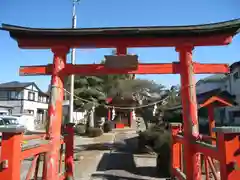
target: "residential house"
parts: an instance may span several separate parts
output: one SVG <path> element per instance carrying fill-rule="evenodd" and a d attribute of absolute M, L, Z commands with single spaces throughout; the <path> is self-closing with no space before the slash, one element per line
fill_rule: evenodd
<path fill-rule="evenodd" d="M 11 111 L 12 111 L 12 114 L 29 114 L 33 115 L 38 122 L 42 124 L 43 124 L 46 118 L 47 114 L 48 104 L 49 98 L 48 94 L 44 92 L 33 82 L 25 82 L 11 81 L 13 82 L 9 82 L 0 84 L 0 104 L 3 106 L 9 106 L 13 107 Z"/>
<path fill-rule="evenodd" d="M 219 89 L 223 91 L 228 91 L 230 94 L 235 96 L 235 100 L 239 105 L 231 107 L 220 108 L 216 109 L 216 110 L 215 114 L 217 119 L 219 119 L 225 123 L 223 124 L 227 124 L 240 125 L 240 62 L 234 62 L 230 67 L 230 73 L 228 74 L 219 74 L 213 75 L 203 79 L 199 80 L 196 85 L 196 90 L 197 94 L 201 94 L 210 91 Z"/>

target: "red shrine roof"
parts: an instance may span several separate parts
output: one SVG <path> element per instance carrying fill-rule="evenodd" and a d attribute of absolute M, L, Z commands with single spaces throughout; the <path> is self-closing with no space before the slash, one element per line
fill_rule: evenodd
<path fill-rule="evenodd" d="M 213 104 L 216 106 L 232 106 L 237 105 L 237 101 L 236 103 L 235 99 L 236 98 L 233 94 L 232 96 L 228 91 L 221 91 L 221 89 L 217 89 L 210 91 L 197 95 L 197 99 L 200 106 L 200 107 L 204 107 L 208 105 Z"/>
<path fill-rule="evenodd" d="M 132 106 L 134 106 L 138 103 L 134 100 L 133 100 L 132 96 L 124 96 L 126 97 L 119 96 L 115 95 L 117 96 L 110 97 L 106 99 L 107 104 L 113 106 L 127 107 Z"/>
<path fill-rule="evenodd" d="M 64 36 L 68 37 L 72 36 L 73 37 L 77 36 L 80 37 L 92 37 L 96 38 L 100 36 L 102 37 L 104 36 L 109 37 L 114 36 L 114 37 L 118 36 L 122 37 L 135 36 L 143 37 L 144 36 L 168 37 L 179 36 L 183 37 L 184 36 L 194 36 L 198 35 L 203 36 L 217 34 L 221 34 L 225 33 L 230 34 L 237 34 L 240 30 L 240 19 L 236 19 L 234 20 L 209 24 L 196 25 L 182 26 L 157 26 L 135 27 L 120 27 L 98 28 L 76 28 L 78 29 L 66 28 L 52 29 L 46 28 L 31 28 L 12 25 L 6 24 L 2 24 L 2 29 L 10 32 L 12 36 L 16 38 L 30 37 L 36 37 L 47 36 L 50 38 L 58 37 L 59 36 L 64 37 Z"/>
<path fill-rule="evenodd" d="M 233 36 L 240 31 L 240 19 L 231 20 L 223 22 L 208 24 L 197 25 L 181 26 L 157 26 L 135 27 L 120 27 L 98 28 L 80 28 L 76 29 L 68 28 L 53 29 L 45 28 L 31 28 L 12 25 L 2 24 L 2 27 L 0 29 L 5 30 L 10 32 L 11 37 L 19 41 L 24 39 L 31 40 L 35 41 L 43 39 L 52 40 L 67 40 L 67 41 L 76 39 L 86 40 L 90 38 L 95 40 L 103 38 L 107 38 L 107 40 L 117 38 L 121 39 L 122 38 L 190 38 L 194 37 L 194 38 L 214 36 L 220 35 L 229 36 Z M 83 46 L 87 46 L 87 43 Z M 93 46 L 91 43 L 89 46 Z"/>

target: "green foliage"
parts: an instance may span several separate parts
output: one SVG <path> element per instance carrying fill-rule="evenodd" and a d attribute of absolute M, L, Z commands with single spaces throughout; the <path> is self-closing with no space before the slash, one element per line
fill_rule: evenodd
<path fill-rule="evenodd" d="M 164 120 L 170 123 L 181 123 L 182 121 L 182 112 L 180 111 L 168 111 L 167 113 L 167 110 L 164 114 Z"/>
<path fill-rule="evenodd" d="M 114 124 L 110 121 L 106 121 L 103 126 L 103 131 L 106 133 L 112 131 L 113 125 Z"/>
<path fill-rule="evenodd" d="M 86 133 L 86 124 L 77 124 L 74 129 L 76 134 L 82 135 Z"/>
<path fill-rule="evenodd" d="M 163 125 L 154 125 L 156 126 L 148 127 L 150 128 L 143 132 L 140 132 L 139 137 L 140 148 L 147 145 L 151 147 L 154 152 L 159 153 L 161 152 L 161 147 L 165 144 L 166 144 L 170 145 L 171 141 L 171 135 L 169 131 L 165 129 L 165 126 Z"/>
<path fill-rule="evenodd" d="M 83 99 L 85 99 L 92 102 L 95 102 L 96 104 L 101 103 L 106 99 L 106 94 L 104 93 L 102 83 L 103 85 L 103 81 L 101 78 L 94 76 L 76 76 L 75 79 L 75 94 L 79 97 Z M 86 102 L 82 100 L 78 99 L 75 99 L 74 103 L 76 108 L 83 107 L 84 104 L 86 104 Z"/>
<path fill-rule="evenodd" d="M 157 161 L 157 167 L 158 171 L 162 176 L 163 177 L 168 177 L 170 176 L 171 162 L 171 154 L 172 138 L 170 131 L 166 129 L 164 125 L 160 125 L 156 125 L 139 134 L 139 148 L 143 150 L 144 151 L 146 146 L 147 146 L 151 147 L 147 149 L 152 149 L 154 152 L 158 154 Z"/>
<path fill-rule="evenodd" d="M 142 99 L 143 100 L 149 101 L 156 99 L 160 100 L 159 99 L 161 98 L 161 94 L 163 90 L 164 86 L 157 84 L 152 81 L 141 79 L 129 79 L 125 80 L 118 80 L 117 86 L 111 89 L 110 94 L 112 94 L 112 96 L 116 96 L 117 95 L 123 97 L 129 97 L 133 98 L 141 104 Z"/>
<path fill-rule="evenodd" d="M 102 135 L 103 134 L 103 130 L 100 128 L 95 128 L 89 127 L 87 130 L 87 135 L 90 137 L 97 137 Z"/>
<path fill-rule="evenodd" d="M 172 86 L 169 90 L 166 91 L 166 93 L 168 96 L 167 102 L 165 105 L 158 107 L 163 110 L 176 106 L 177 106 L 181 104 L 180 88 L 181 87 L 176 86 Z"/>
<path fill-rule="evenodd" d="M 128 74 L 114 74 L 112 75 L 107 75 L 97 76 L 103 81 L 104 87 L 103 85 L 103 90 L 109 97 L 111 94 L 111 92 L 112 90 L 117 88 L 119 83 L 119 80 L 124 80 L 131 79 L 132 77 L 132 75 Z M 101 64 L 104 64 L 105 62 L 106 61 L 102 61 Z"/>
<path fill-rule="evenodd" d="M 101 76 L 99 77 L 103 80 L 104 84 L 103 90 L 106 94 L 111 95 L 112 90 L 116 89 L 116 87 L 117 89 L 119 85 L 119 81 L 122 80 L 126 80 L 130 78 L 131 76 L 127 74 L 123 74 L 119 75 L 107 75 Z"/>
<path fill-rule="evenodd" d="M 158 154 L 156 162 L 157 167 L 157 171 L 159 175 L 159 177 L 164 178 L 169 178 L 171 175 L 171 157 L 170 150 L 167 146 L 163 146 L 163 148 L 166 148 L 165 152 L 164 150 L 162 151 L 166 153 L 164 154 Z"/>

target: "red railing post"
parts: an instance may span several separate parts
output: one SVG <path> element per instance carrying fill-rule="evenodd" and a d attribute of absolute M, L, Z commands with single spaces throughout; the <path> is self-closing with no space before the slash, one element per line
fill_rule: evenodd
<path fill-rule="evenodd" d="M 63 89 L 63 83 L 64 79 L 63 74 L 61 74 L 63 69 L 65 68 L 66 62 L 66 56 L 69 50 L 68 48 L 64 47 L 55 47 L 51 49 L 54 54 L 53 63 L 52 75 L 51 80 L 51 93 L 50 100 L 48 108 L 48 116 L 47 137 L 45 137 L 49 139 L 49 143 L 51 148 L 49 152 L 47 152 L 45 156 L 43 180 L 59 180 L 59 164 L 60 156 L 61 136 L 62 114 Z"/>
<path fill-rule="evenodd" d="M 184 156 L 184 160 L 187 162 L 185 167 L 186 169 L 186 175 L 187 179 L 192 180 L 201 180 L 201 172 L 200 155 L 199 153 L 195 153 L 194 148 L 192 142 L 196 140 L 199 135 L 197 111 L 196 88 L 196 83 L 194 77 L 194 65 L 192 59 L 192 51 L 194 47 L 190 45 L 183 45 L 175 48 L 177 52 L 179 52 L 180 65 L 181 69 L 180 76 L 181 74 L 181 92 L 183 113 L 183 118 L 184 140 L 184 144 L 183 146 L 184 150 L 183 154 Z"/>
<path fill-rule="evenodd" d="M 23 127 L 17 126 L 16 127 L 2 128 L 0 128 L 0 132 L 2 132 L 1 152 L 1 156 L 0 179 L 3 180 L 20 180 L 21 168 L 21 143 L 23 135 L 23 133 L 25 129 Z"/>
<path fill-rule="evenodd" d="M 221 180 L 238 180 L 240 176 L 240 148 L 240 127 L 216 127 L 218 128 L 214 128 L 214 130 L 217 134 L 217 146 L 219 154 L 220 160 L 220 170 Z"/>
<path fill-rule="evenodd" d="M 172 157 L 171 155 L 172 159 L 171 158 L 172 162 L 172 168 L 181 170 L 182 167 L 181 166 L 182 163 L 181 158 L 181 145 L 182 144 L 173 142 L 172 149 Z M 176 135 L 181 131 L 182 125 L 181 123 L 170 123 L 170 125 L 172 136 L 175 136 Z"/>
<path fill-rule="evenodd" d="M 66 123 L 66 128 L 65 130 L 66 134 L 64 138 L 65 140 L 66 147 L 65 156 L 65 164 L 66 176 L 65 176 L 68 180 L 72 180 L 73 178 L 73 173 L 74 157 L 74 124 L 72 123 L 68 123 L 67 125 Z"/>

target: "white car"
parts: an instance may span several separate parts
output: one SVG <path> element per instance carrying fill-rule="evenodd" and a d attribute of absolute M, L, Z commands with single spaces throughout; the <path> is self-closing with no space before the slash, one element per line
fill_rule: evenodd
<path fill-rule="evenodd" d="M 13 114 L 10 116 L 17 119 L 19 124 L 24 126 L 25 127 L 27 131 L 34 131 L 35 129 L 35 120 L 34 116 L 30 115 L 20 114 Z"/>
<path fill-rule="evenodd" d="M 14 117 L 10 116 L 0 116 L 0 126 L 13 125 L 19 125 L 18 119 Z"/>
<path fill-rule="evenodd" d="M 18 125 L 21 126 L 19 123 L 17 118 L 12 116 L 7 116 L 3 115 L 5 116 L 0 116 L 0 127 L 5 127 L 14 126 Z M 1 131 L 0 133 L 0 137 L 2 135 Z"/>

